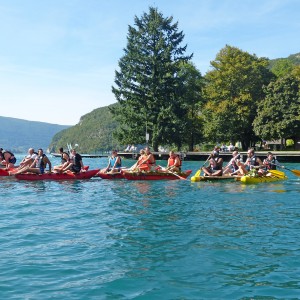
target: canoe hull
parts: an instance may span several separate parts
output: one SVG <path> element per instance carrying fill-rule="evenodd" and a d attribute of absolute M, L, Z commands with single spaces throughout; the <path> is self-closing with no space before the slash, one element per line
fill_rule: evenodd
<path fill-rule="evenodd" d="M 124 179 L 123 173 L 116 173 L 112 174 L 106 173 L 99 173 L 94 177 L 99 177 L 103 179 L 113 180 L 118 179 Z"/>
<path fill-rule="evenodd" d="M 187 171 L 179 173 L 179 177 L 171 173 L 163 172 L 131 172 L 125 171 L 127 172 L 122 172 L 125 179 L 130 180 L 176 180 L 180 179 L 180 177 L 186 178 L 191 174 L 192 170 L 187 170 Z"/>
<path fill-rule="evenodd" d="M 254 177 L 249 176 L 245 175 L 240 178 L 240 181 L 245 184 L 255 184 L 260 183 L 273 182 L 285 180 L 288 178 L 286 176 L 280 177 L 272 176 Z"/>
<path fill-rule="evenodd" d="M 17 169 L 15 168 L 11 168 L 7 170 L 0 168 L 0 176 L 5 176 L 3 177 L 8 176 L 12 176 L 14 172 L 17 172 Z M 11 174 L 8 173 L 11 172 Z"/>
<path fill-rule="evenodd" d="M 71 173 L 71 172 L 64 173 L 58 174 L 60 173 L 54 173 L 34 174 L 28 174 L 30 173 L 24 174 L 19 174 L 14 176 L 19 180 L 37 181 L 46 180 L 55 180 L 53 181 L 62 180 L 78 180 L 89 179 L 95 176 L 99 171 L 99 169 L 94 169 L 96 170 L 90 170 L 85 172 L 81 172 L 76 174 Z"/>
<path fill-rule="evenodd" d="M 241 176 L 195 176 L 191 177 L 191 179 L 192 182 L 207 181 L 225 181 L 235 181 L 239 180 Z"/>

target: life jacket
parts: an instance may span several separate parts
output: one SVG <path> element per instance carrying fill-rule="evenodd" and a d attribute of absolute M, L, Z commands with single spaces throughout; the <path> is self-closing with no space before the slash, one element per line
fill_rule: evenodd
<path fill-rule="evenodd" d="M 44 157 L 46 157 L 45 153 L 44 155 L 43 153 L 42 156 L 39 156 L 38 159 L 36 166 L 36 167 L 44 169 L 45 167 Z"/>
<path fill-rule="evenodd" d="M 250 166 L 258 166 L 259 164 L 257 161 L 257 159 L 255 155 L 254 155 L 249 159 L 248 157 L 247 161 L 247 165 Z"/>
<path fill-rule="evenodd" d="M 265 165 L 265 169 L 268 170 L 276 170 L 276 160 L 273 156 L 273 158 L 274 159 L 270 160 L 267 158 L 264 160 L 263 164 Z"/>
<path fill-rule="evenodd" d="M 76 153 L 74 157 L 71 159 L 73 159 L 73 163 L 76 168 L 81 168 L 81 164 L 80 162 L 82 159 L 81 155 L 77 153 Z"/>
<path fill-rule="evenodd" d="M 110 166 L 112 168 L 113 168 L 116 161 L 118 157 L 118 156 L 113 157 L 111 156 L 109 160 Z M 120 157 L 120 162 L 116 164 L 115 168 L 121 168 L 121 159 Z"/>
<path fill-rule="evenodd" d="M 218 162 L 219 157 L 218 156 L 216 157 L 212 157 L 211 160 L 212 160 L 216 163 L 210 163 L 210 168 L 212 171 L 215 170 L 219 170 L 222 168 L 218 165 L 217 161 Z"/>
<path fill-rule="evenodd" d="M 235 160 L 240 158 L 240 155 L 238 155 L 238 157 L 233 159 L 232 157 L 231 161 L 231 165 L 230 163 L 231 169 L 235 171 L 239 169 L 239 168 L 236 162 L 237 161 Z"/>
<path fill-rule="evenodd" d="M 154 161 L 152 163 L 149 158 L 148 160 L 147 160 L 142 163 L 141 163 L 138 165 L 139 169 L 145 171 L 149 171 L 151 170 L 151 166 L 154 166 L 156 164 L 156 160 L 155 159 L 153 155 L 153 157 Z M 143 161 L 142 159 L 141 162 Z M 147 156 L 149 156 L 148 154 Z"/>
<path fill-rule="evenodd" d="M 155 157 L 153 156 L 154 161 L 152 163 L 149 158 L 147 161 L 143 164 L 155 165 L 156 163 Z M 151 154 L 151 153 L 150 152 L 150 154 Z"/>
<path fill-rule="evenodd" d="M 177 155 L 175 158 L 171 158 L 171 156 L 168 160 L 168 165 L 171 166 L 175 166 L 181 168 L 180 167 L 182 166 L 182 162 L 179 156 Z M 179 165 L 177 166 L 175 164 L 175 163 L 177 157 L 179 161 Z"/>

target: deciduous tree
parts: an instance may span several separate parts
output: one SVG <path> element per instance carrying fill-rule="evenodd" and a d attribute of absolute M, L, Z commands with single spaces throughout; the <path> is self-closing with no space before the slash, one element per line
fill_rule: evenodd
<path fill-rule="evenodd" d="M 265 98 L 258 106 L 258 112 L 253 124 L 255 133 L 264 139 L 273 140 L 278 139 L 291 138 L 293 139 L 300 134 L 300 97 L 299 88 L 300 84 L 298 79 L 291 75 L 286 75 L 285 77 L 277 79 L 276 81 L 271 83 L 265 88 L 266 94 Z"/>
<path fill-rule="evenodd" d="M 206 78 L 205 97 L 207 100 L 203 113 L 205 117 L 205 134 L 212 140 L 216 141 L 229 140 L 234 142 L 241 141 L 243 149 L 247 149 L 255 139 L 252 124 L 256 114 L 258 104 L 264 97 L 263 86 L 269 83 L 273 75 L 268 69 L 268 61 L 264 58 L 259 58 L 255 55 L 252 55 L 237 48 L 226 45 L 217 55 L 215 60 L 211 62 L 212 70 L 206 74 Z"/>

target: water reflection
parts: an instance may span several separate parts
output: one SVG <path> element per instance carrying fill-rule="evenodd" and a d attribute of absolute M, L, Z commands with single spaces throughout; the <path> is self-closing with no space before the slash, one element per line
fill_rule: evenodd
<path fill-rule="evenodd" d="M 83 185 L 82 181 L 78 180 L 70 180 L 68 181 L 59 181 L 55 182 L 59 185 L 59 189 L 60 189 L 65 192 L 77 193 L 81 193 L 83 190 Z"/>

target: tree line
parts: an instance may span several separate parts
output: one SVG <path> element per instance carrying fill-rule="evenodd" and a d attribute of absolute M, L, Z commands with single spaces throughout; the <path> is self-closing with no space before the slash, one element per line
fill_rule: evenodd
<path fill-rule="evenodd" d="M 227 45 L 217 53 L 209 71 L 203 76 L 192 61 L 193 54 L 187 54 L 187 45 L 183 44 L 184 34 L 178 27 L 178 22 L 174 22 L 172 17 L 166 17 L 154 7 L 149 7 L 149 11 L 134 19 L 134 25 L 128 27 L 127 44 L 124 50 L 124 55 L 120 58 L 112 90 L 119 104 L 110 110 L 118 124 L 113 136 L 122 144 L 145 143 L 145 133 L 149 134 L 149 144 L 157 151 L 159 145 L 172 145 L 180 150 L 184 147 L 190 151 L 194 150 L 195 145 L 206 142 L 235 142 L 240 141 L 244 150 L 261 140 L 283 140 L 287 138 L 295 139 L 300 136 L 300 67 L 287 59 L 279 59 L 270 67 L 269 59 L 251 54 L 233 46 Z"/>

